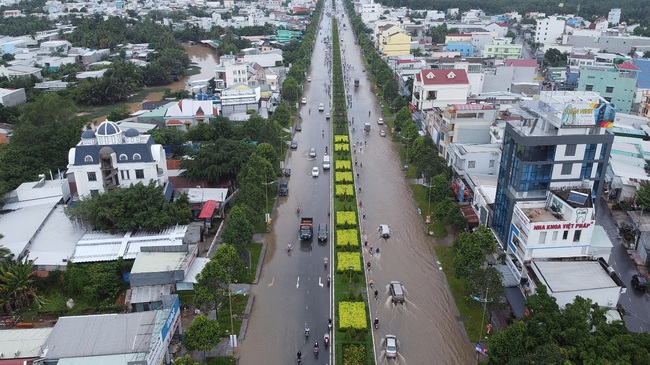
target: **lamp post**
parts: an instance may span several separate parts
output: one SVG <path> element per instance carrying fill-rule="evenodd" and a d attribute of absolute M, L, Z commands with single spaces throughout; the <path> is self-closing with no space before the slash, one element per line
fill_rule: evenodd
<path fill-rule="evenodd" d="M 266 182 L 266 178 L 265 177 L 265 182 L 263 183 L 265 186 L 265 190 L 266 208 L 266 212 L 265 219 L 267 223 L 270 222 L 269 210 L 268 205 L 268 185 L 276 183 L 274 182 L 276 181 Z"/>
<path fill-rule="evenodd" d="M 354 268 L 354 266 L 353 265 L 349 265 L 348 267 L 349 273 L 349 282 L 351 285 L 351 275 Z"/>
<path fill-rule="evenodd" d="M 493 301 L 490 299 L 488 299 L 488 296 L 489 288 L 486 288 L 486 290 L 485 297 L 482 299 L 476 296 L 472 297 L 472 299 L 483 304 L 483 310 L 482 323 L 480 329 L 479 338 L 476 346 L 477 358 L 477 365 L 480 363 L 480 358 L 482 346 L 480 342 L 482 339 L 482 331 L 484 324 L 486 308 L 487 303 Z"/>
<path fill-rule="evenodd" d="M 406 164 L 408 164 L 409 160 L 409 144 L 408 142 L 413 138 L 407 137 L 403 137 L 401 138 L 407 141 L 407 143 L 405 143 L 406 147 Z"/>

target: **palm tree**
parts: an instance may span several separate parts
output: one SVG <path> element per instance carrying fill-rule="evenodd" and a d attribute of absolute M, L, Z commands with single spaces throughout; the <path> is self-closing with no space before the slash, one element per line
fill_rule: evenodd
<path fill-rule="evenodd" d="M 33 261 L 26 258 L 16 260 L 11 256 L 5 256 L 5 260 L 0 263 L 0 312 L 7 313 L 14 312 L 24 307 L 35 303 L 39 305 L 42 303 L 42 299 L 37 295 L 34 280 Z"/>

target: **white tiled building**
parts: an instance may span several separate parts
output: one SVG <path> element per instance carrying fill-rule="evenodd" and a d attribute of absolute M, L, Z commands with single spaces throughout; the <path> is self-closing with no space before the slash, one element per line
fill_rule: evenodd
<path fill-rule="evenodd" d="M 166 159 L 165 151 L 161 145 L 155 144 L 151 135 L 141 135 L 136 129 L 130 129 L 124 132 L 114 122 L 104 121 L 95 131 L 89 130 L 83 132 L 81 141 L 69 151 L 68 177 L 72 194 L 76 193 L 82 199 L 114 189 L 140 183 L 145 184 L 152 182 L 169 190 Z"/>
<path fill-rule="evenodd" d="M 564 17 L 556 16 L 551 17 L 537 20 L 535 32 L 535 42 L 544 44 L 551 43 L 556 43 L 557 39 L 561 37 L 563 33 L 565 28 L 566 20 Z"/>

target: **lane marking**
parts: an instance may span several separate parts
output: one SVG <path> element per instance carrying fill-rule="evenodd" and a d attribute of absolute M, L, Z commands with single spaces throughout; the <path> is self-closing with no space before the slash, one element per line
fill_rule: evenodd
<path fill-rule="evenodd" d="M 300 288 L 299 287 L 300 277 L 297 278 L 296 289 Z"/>
<path fill-rule="evenodd" d="M 268 287 L 270 287 L 274 285 L 274 276 L 271 281 L 268 285 Z"/>
<path fill-rule="evenodd" d="M 321 287 L 325 286 L 324 285 L 321 280 L 321 277 L 319 277 L 319 281 L 318 285 Z"/>

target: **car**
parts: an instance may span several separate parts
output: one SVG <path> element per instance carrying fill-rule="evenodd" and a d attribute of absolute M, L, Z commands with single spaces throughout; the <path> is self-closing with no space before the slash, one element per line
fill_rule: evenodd
<path fill-rule="evenodd" d="M 384 129 L 380 129 L 379 131 L 379 135 L 382 137 L 386 137 L 386 131 Z"/>
<path fill-rule="evenodd" d="M 637 290 L 643 291 L 647 291 L 647 281 L 645 277 L 641 275 L 638 274 L 634 274 L 632 278 L 631 283 L 633 288 Z"/>
<path fill-rule="evenodd" d="M 307 103 L 307 102 L 306 98 L 302 98 L 301 102 L 303 105 Z"/>
<path fill-rule="evenodd" d="M 279 184 L 279 195 L 282 196 L 287 196 L 289 191 L 288 184 L 288 182 L 284 180 L 281 180 Z"/>
<path fill-rule="evenodd" d="M 386 335 L 384 341 L 384 353 L 386 358 L 396 358 L 398 355 L 398 342 L 396 336 L 392 335 Z"/>
<path fill-rule="evenodd" d="M 312 177 L 318 177 L 319 175 L 319 168 L 316 166 L 312 168 L 312 173 L 311 171 Z"/>
<path fill-rule="evenodd" d="M 331 119 L 330 118 L 330 113 L 327 113 L 325 117 L 326 117 L 327 120 Z"/>
<path fill-rule="evenodd" d="M 392 298 L 392 302 L 395 303 L 404 303 L 405 301 L 405 297 L 402 284 L 398 281 L 391 281 L 390 284 L 390 291 Z"/>
<path fill-rule="evenodd" d="M 285 168 L 283 171 L 283 175 L 286 177 L 290 177 L 291 175 L 291 169 L 289 168 Z"/>
<path fill-rule="evenodd" d="M 318 108 L 320 112 L 324 111 L 324 104 L 322 103 L 320 103 Z"/>
<path fill-rule="evenodd" d="M 292 140 L 290 144 L 290 149 L 295 150 L 299 147 L 298 146 L 297 141 L 293 140 Z"/>
<path fill-rule="evenodd" d="M 381 224 L 378 229 L 378 231 L 381 237 L 384 238 L 389 238 L 390 236 L 390 230 L 389 226 L 385 224 Z"/>
<path fill-rule="evenodd" d="M 310 82 L 312 81 L 311 77 L 307 77 L 307 81 Z"/>
<path fill-rule="evenodd" d="M 317 238 L 318 236 L 318 241 L 323 242 L 327 241 L 328 237 L 328 226 L 325 222 L 325 224 L 319 224 L 318 229 L 318 233 Z"/>
<path fill-rule="evenodd" d="M 297 124 L 295 128 L 295 130 L 299 132 L 303 130 L 302 129 L 301 124 Z"/>
<path fill-rule="evenodd" d="M 309 152 L 309 157 L 314 158 L 317 156 L 316 149 L 312 147 Z"/>
<path fill-rule="evenodd" d="M 380 117 L 379 119 L 378 117 L 377 124 L 380 125 L 384 125 L 384 121 L 382 117 Z"/>

